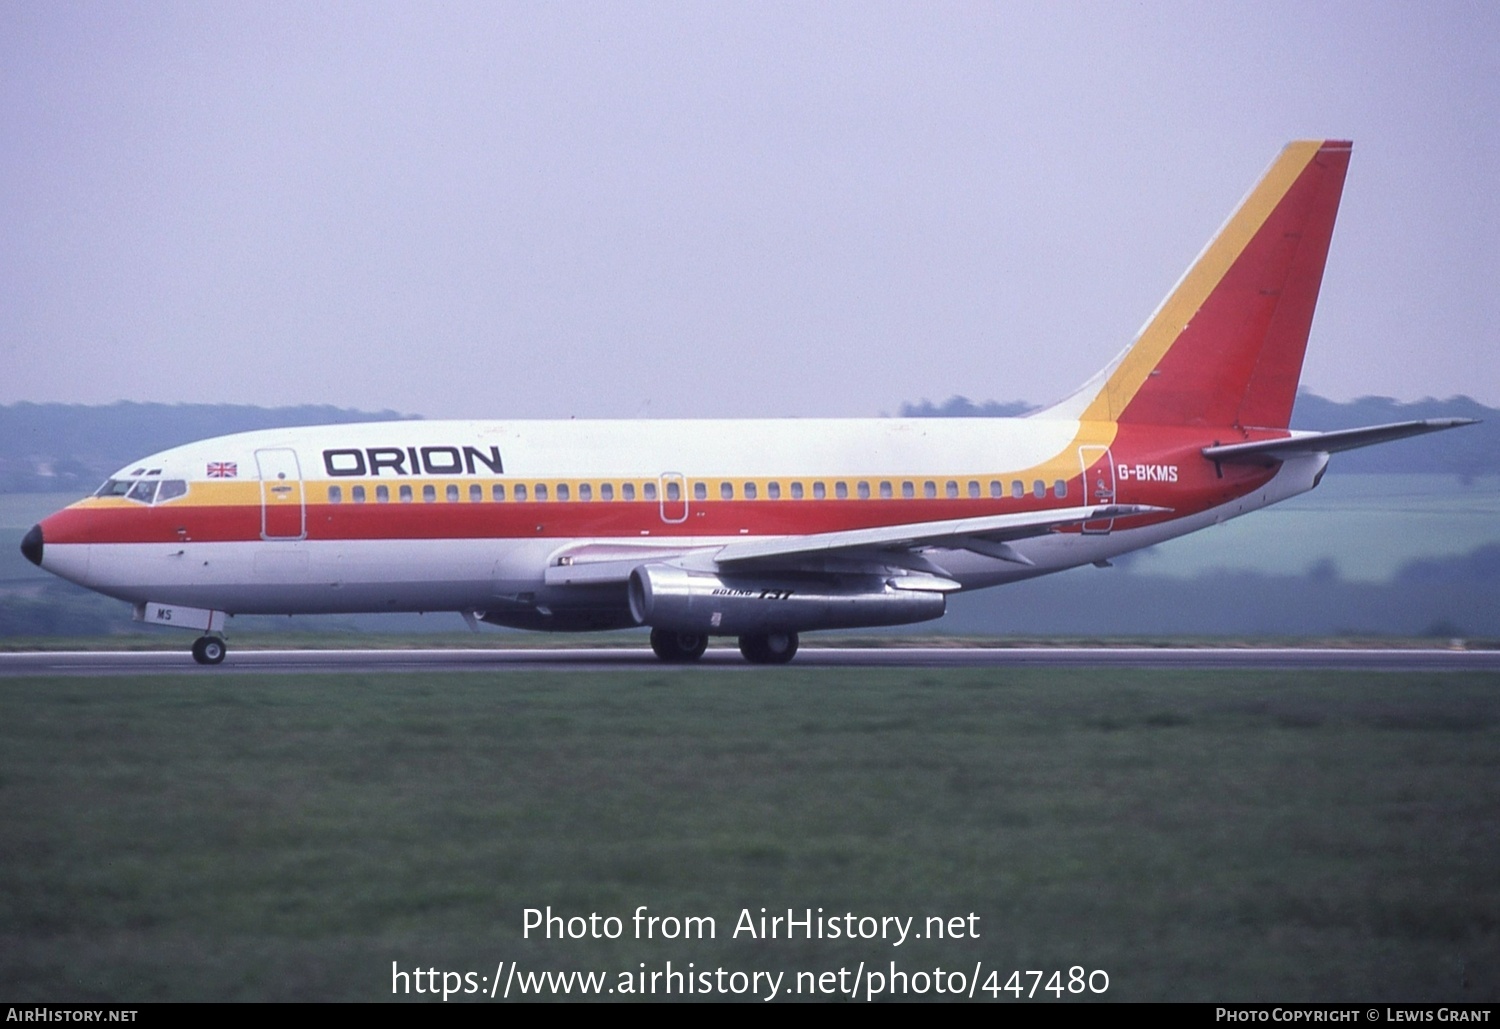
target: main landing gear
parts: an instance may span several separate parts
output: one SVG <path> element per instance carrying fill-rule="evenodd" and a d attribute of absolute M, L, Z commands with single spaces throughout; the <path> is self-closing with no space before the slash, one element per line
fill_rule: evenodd
<path fill-rule="evenodd" d="M 759 664 L 784 664 L 790 661 L 797 652 L 799 640 L 796 632 L 784 632 L 761 635 L 748 635 L 739 637 L 739 649 L 748 662 Z"/>
<path fill-rule="evenodd" d="M 196 662 L 203 665 L 218 665 L 224 661 L 227 651 L 227 644 L 221 637 L 206 635 L 198 638 L 192 645 L 192 654 Z"/>
<path fill-rule="evenodd" d="M 747 661 L 758 664 L 783 664 L 789 662 L 797 652 L 799 640 L 796 632 L 739 636 L 739 649 Z M 661 660 L 673 663 L 688 663 L 698 660 L 706 650 L 708 640 L 706 635 L 688 632 L 676 632 L 663 629 L 653 629 L 650 636 L 651 648 Z"/>
<path fill-rule="evenodd" d="M 683 663 L 695 661 L 701 657 L 706 649 L 708 640 L 705 634 L 675 632 L 663 629 L 652 629 L 650 636 L 651 646 L 657 657 L 666 662 Z"/>

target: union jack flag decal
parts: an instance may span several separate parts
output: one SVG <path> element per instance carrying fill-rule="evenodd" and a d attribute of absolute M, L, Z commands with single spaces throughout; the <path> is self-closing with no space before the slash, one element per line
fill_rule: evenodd
<path fill-rule="evenodd" d="M 222 478 L 237 477 L 237 462 L 209 462 L 207 466 L 207 478 Z"/>

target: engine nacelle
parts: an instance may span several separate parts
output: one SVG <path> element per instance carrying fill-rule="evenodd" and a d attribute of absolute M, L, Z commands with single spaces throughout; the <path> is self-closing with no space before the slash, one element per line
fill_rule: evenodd
<path fill-rule="evenodd" d="M 899 625 L 939 618 L 945 613 L 946 597 L 939 591 L 894 589 L 882 577 L 842 578 L 786 576 L 760 577 L 692 572 L 667 564 L 644 564 L 631 573 L 628 591 L 630 610 L 638 624 L 674 631 L 720 635 L 746 635 L 779 632 Z"/>

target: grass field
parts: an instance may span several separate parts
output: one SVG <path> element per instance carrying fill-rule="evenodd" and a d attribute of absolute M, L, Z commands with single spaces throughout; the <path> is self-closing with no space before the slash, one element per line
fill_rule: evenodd
<path fill-rule="evenodd" d="M 1189 578 L 1216 569 L 1242 569 L 1271 574 L 1297 575 L 1320 563 L 1331 562 L 1345 579 L 1364 582 L 1388 581 L 1404 564 L 1421 559 L 1458 556 L 1500 540 L 1500 477 L 1480 477 L 1466 483 L 1455 476 L 1339 474 L 1337 454 L 1325 481 L 1310 493 L 1213 528 L 1165 543 L 1141 555 L 1131 567 L 1143 573 Z"/>
<path fill-rule="evenodd" d="M 531 969 L 630 971 L 678 967 L 825 972 L 896 961 L 906 969 L 1098 969 L 1110 975 L 1108 999 L 1497 1001 L 1500 987 L 1500 676 L 1077 671 L 747 670 L 466 675 L 5 680 L 0 687 L 0 995 L 12 1000 L 389 999 L 391 964 L 491 975 L 501 959 Z M 978 915 L 979 939 L 883 941 L 731 939 L 741 908 L 884 916 Z M 626 921 L 621 940 L 522 940 L 522 910 L 549 906 L 562 915 L 617 915 Z M 657 915 L 714 916 L 716 940 L 634 941 L 628 916 L 641 904 Z"/>

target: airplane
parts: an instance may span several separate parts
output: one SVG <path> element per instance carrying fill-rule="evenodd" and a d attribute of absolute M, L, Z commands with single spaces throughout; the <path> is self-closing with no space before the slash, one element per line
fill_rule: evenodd
<path fill-rule="evenodd" d="M 134 605 L 136 620 L 198 631 L 191 653 L 203 665 L 225 660 L 225 618 L 238 614 L 458 611 L 468 623 L 565 632 L 646 626 L 655 655 L 670 663 L 696 660 L 713 636 L 735 636 L 746 660 L 766 665 L 791 661 L 803 632 L 917 623 L 943 616 L 949 595 L 1093 564 L 1223 522 L 1315 488 L 1333 453 L 1472 423 L 1470 419 L 1423 420 L 1328 432 L 1293 431 L 1288 425 L 1352 146 L 1348 141 L 1312 140 L 1288 144 L 1123 352 L 1070 397 L 1023 418 L 613 421 L 404 421 L 247 432 L 171 448 L 121 468 L 91 496 L 41 520 L 23 539 L 23 555 L 51 573 Z"/>

